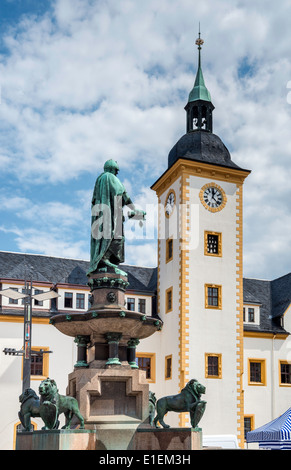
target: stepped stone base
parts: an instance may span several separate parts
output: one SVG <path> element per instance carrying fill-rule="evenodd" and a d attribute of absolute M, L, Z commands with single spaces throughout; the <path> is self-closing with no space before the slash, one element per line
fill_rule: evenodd
<path fill-rule="evenodd" d="M 27 432 L 23 432 L 17 433 L 16 440 L 16 450 L 96 450 L 96 432 L 89 430 L 47 430 L 41 431 Z"/>
<path fill-rule="evenodd" d="M 16 450 L 126 450 L 131 451 L 135 450 L 144 451 L 169 451 L 202 450 L 202 432 L 187 428 L 156 429 L 149 427 L 136 428 L 137 423 L 124 422 L 124 424 L 110 422 L 109 419 L 107 423 L 97 424 L 94 430 L 85 429 L 85 430 L 74 429 L 68 430 L 52 430 L 28 432 L 21 432 L 17 434 L 16 441 Z"/>
<path fill-rule="evenodd" d="M 165 428 L 156 429 L 149 426 L 147 427 L 142 427 L 138 428 L 128 449 L 131 450 L 152 450 L 171 451 L 178 450 L 176 451 L 193 450 L 202 450 L 202 431 L 196 431 L 190 428 L 173 428 L 163 429 Z"/>

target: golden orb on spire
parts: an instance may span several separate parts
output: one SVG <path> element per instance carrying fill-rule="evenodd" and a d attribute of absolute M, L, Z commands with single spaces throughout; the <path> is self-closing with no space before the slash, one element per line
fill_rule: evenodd
<path fill-rule="evenodd" d="M 200 25 L 200 21 L 199 24 L 199 35 L 198 40 L 197 38 L 195 44 L 198 45 L 198 49 L 200 50 L 202 45 L 204 44 L 204 40 L 201 38 Z"/>
<path fill-rule="evenodd" d="M 201 47 L 204 43 L 204 40 L 203 39 L 199 37 L 196 41 L 195 44 L 199 46 L 200 49 Z"/>

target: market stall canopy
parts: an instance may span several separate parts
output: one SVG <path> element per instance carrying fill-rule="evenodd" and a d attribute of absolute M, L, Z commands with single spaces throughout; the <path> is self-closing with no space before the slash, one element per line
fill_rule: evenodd
<path fill-rule="evenodd" d="M 291 449 L 291 406 L 287 411 L 277 418 L 270 422 L 252 431 L 248 432 L 246 437 L 247 443 L 254 442 L 259 442 L 259 447 L 265 447 L 273 449 Z"/>

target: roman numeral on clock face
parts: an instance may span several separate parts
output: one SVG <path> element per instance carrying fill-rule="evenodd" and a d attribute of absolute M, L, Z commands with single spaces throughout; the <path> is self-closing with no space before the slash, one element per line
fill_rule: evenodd
<path fill-rule="evenodd" d="M 208 187 L 204 192 L 203 197 L 205 202 L 209 207 L 213 207 L 213 208 L 217 207 L 222 204 L 222 195 L 218 188 L 212 187 Z"/>

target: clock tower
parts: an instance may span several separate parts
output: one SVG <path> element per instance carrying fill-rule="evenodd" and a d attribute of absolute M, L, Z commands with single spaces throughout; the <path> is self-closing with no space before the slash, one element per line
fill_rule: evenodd
<path fill-rule="evenodd" d="M 160 370 L 161 375 L 165 374 L 164 395 L 177 394 L 190 379 L 196 379 L 206 386 L 206 409 L 201 424 L 204 434 L 236 434 L 243 445 L 243 394 L 242 385 L 243 363 L 243 258 L 242 250 L 243 224 L 243 184 L 250 171 L 241 168 L 232 161 L 230 153 L 219 137 L 213 133 L 213 106 L 210 94 L 205 85 L 201 62 L 201 48 L 203 44 L 200 34 L 196 42 L 198 49 L 198 68 L 194 85 L 185 108 L 186 114 L 186 134 L 181 137 L 171 150 L 168 157 L 168 168 L 152 186 L 157 195 L 159 203 L 158 276 L 158 312 L 164 323 L 159 342 L 159 364 L 165 364 L 166 373 Z M 188 415 L 183 413 L 175 417 L 175 413 L 169 413 L 167 419 L 171 425 L 189 426 Z"/>

